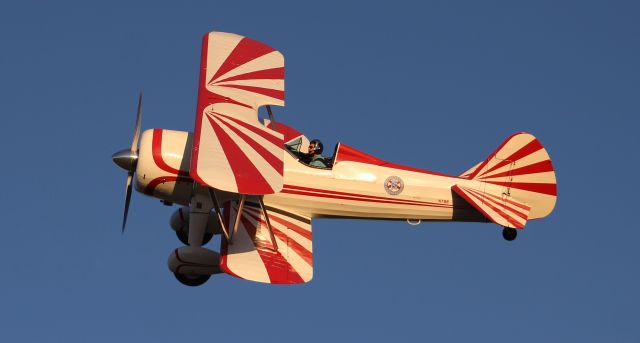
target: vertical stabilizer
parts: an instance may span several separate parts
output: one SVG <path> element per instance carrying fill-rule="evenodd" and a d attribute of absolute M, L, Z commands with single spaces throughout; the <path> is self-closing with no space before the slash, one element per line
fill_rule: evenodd
<path fill-rule="evenodd" d="M 531 207 L 528 219 L 533 219 L 545 217 L 553 210 L 557 197 L 557 189 L 555 172 L 550 157 L 541 143 L 532 135 L 528 133 L 518 133 L 511 136 L 485 160 L 461 175 L 462 177 L 504 187 L 502 192 L 515 200 L 523 203 Z"/>

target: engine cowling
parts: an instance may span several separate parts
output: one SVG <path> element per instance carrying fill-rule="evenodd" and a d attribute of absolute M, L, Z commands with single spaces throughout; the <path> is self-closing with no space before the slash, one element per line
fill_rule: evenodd
<path fill-rule="evenodd" d="M 150 129 L 143 132 L 140 138 L 140 144 L 137 161 L 135 186 L 138 191 L 147 195 L 155 197 L 168 202 L 185 205 L 189 203 L 193 187 L 193 181 L 189 175 L 192 135 L 188 132 L 157 129 Z"/>

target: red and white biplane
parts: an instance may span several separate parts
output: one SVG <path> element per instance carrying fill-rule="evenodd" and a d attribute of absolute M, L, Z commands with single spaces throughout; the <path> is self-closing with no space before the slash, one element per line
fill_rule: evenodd
<path fill-rule="evenodd" d="M 193 133 L 152 128 L 140 134 L 141 97 L 131 147 L 112 155 L 116 164 L 128 171 L 123 227 L 125 227 L 134 178 L 136 190 L 167 203 L 184 205 L 172 215 L 170 223 L 185 246 L 175 249 L 169 256 L 169 268 L 181 283 L 192 286 L 204 284 L 211 275 L 222 272 L 241 278 L 264 283 L 289 284 L 310 282 L 313 275 L 312 220 L 319 218 L 348 218 L 406 220 L 414 224 L 424 221 L 450 221 L 491 222 L 503 227 L 503 237 L 512 241 L 529 220 L 546 217 L 553 209 L 557 198 L 555 173 L 549 156 L 539 141 L 529 133 L 515 133 L 484 160 L 458 176 L 442 174 L 387 162 L 342 143 L 337 144 L 333 156 L 322 159 L 320 165 L 309 163 L 310 156 L 318 152 L 317 144 L 294 129 L 273 120 L 270 105 L 284 106 L 284 59 L 281 53 L 263 43 L 231 33 L 211 32 L 204 35 L 195 128 Z M 220 251 L 216 252 L 203 247 L 216 234 L 222 235 Z M 258 109 L 266 105 L 270 119 L 259 120 Z"/>

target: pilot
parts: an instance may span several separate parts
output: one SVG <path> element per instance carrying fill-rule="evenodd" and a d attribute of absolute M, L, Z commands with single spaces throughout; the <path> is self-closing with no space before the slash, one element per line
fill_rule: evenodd
<path fill-rule="evenodd" d="M 304 159 L 303 159 L 308 165 L 316 167 L 326 168 L 328 167 L 322 154 L 323 150 L 323 145 L 321 141 L 317 139 L 315 139 L 310 142 L 308 149 L 308 154 L 305 154 Z"/>

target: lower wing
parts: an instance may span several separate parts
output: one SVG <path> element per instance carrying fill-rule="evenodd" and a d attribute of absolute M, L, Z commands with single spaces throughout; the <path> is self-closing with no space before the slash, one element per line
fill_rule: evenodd
<path fill-rule="evenodd" d="M 225 205 L 225 225 L 229 230 L 233 230 L 236 218 L 240 219 L 236 229 L 229 242 L 223 236 L 221 244 L 221 269 L 228 274 L 244 279 L 259 282 L 277 284 L 293 284 L 309 282 L 313 276 L 312 232 L 311 230 L 311 219 L 282 208 L 266 207 L 266 217 L 259 204 L 245 203 L 242 211 L 238 217 L 238 205 L 235 201 Z M 273 235 L 270 233 L 268 221 L 270 223 Z"/>

